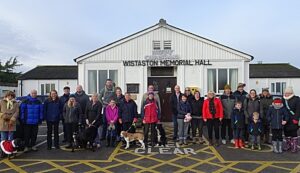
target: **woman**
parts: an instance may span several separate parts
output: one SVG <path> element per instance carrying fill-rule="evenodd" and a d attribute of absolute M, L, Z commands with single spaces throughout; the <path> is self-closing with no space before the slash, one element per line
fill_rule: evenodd
<path fill-rule="evenodd" d="M 289 118 L 285 126 L 284 127 L 284 133 L 286 141 L 286 147 L 284 148 L 286 151 L 290 150 L 295 153 L 298 149 L 298 140 L 297 133 L 299 125 L 300 111 L 300 100 L 298 96 L 295 96 L 294 92 L 292 87 L 287 87 L 285 90 L 283 98 L 283 103 L 285 107 L 286 107 L 289 114 Z"/>
<path fill-rule="evenodd" d="M 102 123 L 103 123 L 102 119 L 102 115 L 101 113 L 102 109 L 102 105 L 98 98 L 99 97 L 98 94 L 94 93 L 92 96 L 91 101 L 90 100 L 87 104 L 85 115 L 86 125 L 91 126 L 89 125 L 93 125 L 98 129 L 97 132 L 97 136 L 95 140 L 96 145 L 97 143 L 97 148 L 100 148 L 100 137 L 102 133 Z"/>
<path fill-rule="evenodd" d="M 198 129 L 199 135 L 199 143 L 202 144 L 204 143 L 203 136 L 203 127 L 204 123 L 203 120 L 202 111 L 204 100 L 204 98 L 202 97 L 200 97 L 200 93 L 199 91 L 195 91 L 194 95 L 195 99 L 193 100 L 191 105 L 192 109 L 192 121 L 191 119 L 192 129 L 193 142 L 195 145 L 196 141 L 196 133 Z"/>
<path fill-rule="evenodd" d="M 187 99 L 188 99 L 188 96 L 184 95 L 182 95 L 181 100 L 178 105 L 178 113 L 177 117 L 178 129 L 179 141 L 179 145 L 185 144 L 186 145 L 187 145 L 187 141 L 188 129 L 190 123 L 192 110 L 191 107 L 191 106 Z"/>
<path fill-rule="evenodd" d="M 17 102 L 15 100 L 15 93 L 11 91 L 8 91 L 5 96 L 3 100 L 1 100 L 0 105 L 0 127 L 1 137 L 1 141 L 6 140 L 13 140 L 13 135 L 16 130 L 16 121 L 18 117 L 19 113 L 19 106 Z"/>
<path fill-rule="evenodd" d="M 142 107 L 141 113 L 143 121 L 144 127 L 144 142 L 147 147 L 148 145 L 148 140 L 149 128 L 151 128 L 151 146 L 154 147 L 155 143 L 155 139 L 156 129 L 155 131 L 156 123 L 158 123 L 160 120 L 160 112 L 159 107 L 157 102 L 154 98 L 154 94 L 155 93 L 151 92 L 149 94 L 148 92 L 148 97 L 143 104 Z"/>
<path fill-rule="evenodd" d="M 209 139 L 209 144 L 210 146 L 213 145 L 213 136 L 212 138 L 213 131 L 214 129 L 216 144 L 215 142 L 216 146 L 219 146 L 219 127 L 224 115 L 223 114 L 223 109 L 222 104 L 219 98 L 216 98 L 215 95 L 214 91 L 209 91 L 207 95 L 207 99 L 204 101 L 203 108 L 203 119 L 206 123 L 208 131 Z"/>
<path fill-rule="evenodd" d="M 59 131 L 58 131 L 60 116 L 60 104 L 58 95 L 56 90 L 52 90 L 49 95 L 48 99 L 44 101 L 44 117 L 47 123 L 47 149 L 50 150 L 52 149 L 52 132 L 54 129 L 54 145 L 56 149 L 59 149 Z"/>
<path fill-rule="evenodd" d="M 116 97 L 116 101 L 115 99 L 117 107 L 120 108 L 120 105 L 124 102 L 125 98 L 120 87 L 116 87 L 115 91 Z M 118 122 L 120 121 L 117 121 L 116 126 L 117 139 L 115 140 L 118 142 L 120 142 L 121 138 L 120 139 L 120 134 L 122 129 L 122 125 Z"/>
<path fill-rule="evenodd" d="M 80 105 L 76 102 L 74 94 L 71 94 L 69 99 L 67 103 L 64 105 L 63 112 L 63 117 L 65 121 L 67 136 L 67 140 L 68 144 L 66 148 L 71 148 L 73 144 L 73 133 L 77 131 L 78 131 L 78 124 L 81 122 L 80 117 L 81 113 L 81 109 Z"/>
<path fill-rule="evenodd" d="M 109 146 L 115 147 L 116 135 L 116 123 L 118 120 L 119 109 L 116 105 L 116 103 L 114 99 L 111 99 L 108 106 L 106 107 L 105 112 L 106 110 L 105 116 L 106 114 L 107 126 L 107 137 L 106 135 L 107 142 L 106 147 L 110 147 Z"/>

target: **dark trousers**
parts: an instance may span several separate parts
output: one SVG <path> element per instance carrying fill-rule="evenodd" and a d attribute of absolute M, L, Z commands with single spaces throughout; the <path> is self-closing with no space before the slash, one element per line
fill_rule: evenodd
<path fill-rule="evenodd" d="M 130 133 L 135 133 L 135 127 L 131 127 L 132 125 L 132 123 L 130 122 L 126 122 L 124 123 L 123 121 L 122 126 L 122 130 L 124 131 L 128 131 Z"/>
<path fill-rule="evenodd" d="M 67 138 L 66 128 L 64 120 L 62 120 L 63 129 L 64 135 L 64 139 L 66 142 Z"/>
<path fill-rule="evenodd" d="M 224 140 L 226 140 L 226 134 L 228 135 L 228 139 L 231 140 L 233 138 L 233 134 L 231 124 L 231 119 L 224 119 L 222 120 L 221 131 L 221 138 Z"/>
<path fill-rule="evenodd" d="M 78 131 L 78 127 L 77 123 L 65 123 L 66 129 L 66 134 L 67 132 L 66 138 L 67 136 L 67 142 L 70 144 L 74 143 L 73 142 L 73 133 Z"/>
<path fill-rule="evenodd" d="M 156 123 L 147 123 L 145 124 L 144 125 L 144 141 L 146 145 L 148 144 L 148 140 L 149 130 L 151 127 L 151 144 L 154 144 L 155 140 L 156 132 L 155 126 L 156 128 Z"/>
<path fill-rule="evenodd" d="M 47 144 L 48 148 L 51 148 L 52 146 L 52 131 L 54 135 L 54 145 L 55 147 L 59 147 L 59 134 L 58 130 L 59 122 L 53 122 L 47 121 Z"/>
<path fill-rule="evenodd" d="M 244 130 L 246 129 L 242 128 L 235 128 L 233 131 L 234 135 L 234 139 L 238 139 L 237 140 L 239 139 L 244 140 L 244 132 L 245 134 Z"/>
<path fill-rule="evenodd" d="M 213 138 L 213 130 L 215 134 L 215 139 L 218 140 L 219 140 L 219 129 L 220 123 L 219 119 L 215 118 L 216 119 L 207 119 L 206 125 L 207 125 L 209 139 L 212 140 Z"/>
<path fill-rule="evenodd" d="M 250 131 L 246 130 L 244 132 L 245 141 L 249 141 L 249 140 L 250 136 L 249 138 L 250 134 L 249 136 L 249 132 Z M 245 124 L 245 129 L 248 129 L 248 124 Z"/>
<path fill-rule="evenodd" d="M 191 122 L 192 130 L 192 136 L 195 137 L 196 137 L 197 131 L 198 131 L 200 139 L 202 137 L 203 133 L 203 126 L 204 124 L 203 119 L 193 118 Z"/>
<path fill-rule="evenodd" d="M 122 130 L 122 126 L 119 122 L 118 120 L 115 124 L 116 130 L 116 136 L 118 136 L 119 137 Z"/>
<path fill-rule="evenodd" d="M 284 130 L 285 137 L 297 137 L 297 130 L 288 130 L 290 131 Z"/>
<path fill-rule="evenodd" d="M 178 128 L 177 115 L 173 114 L 172 116 L 173 124 L 173 138 L 178 138 Z"/>
<path fill-rule="evenodd" d="M 282 129 L 272 129 L 272 141 L 277 141 L 277 140 L 279 141 L 283 141 L 283 135 L 282 137 L 283 134 Z"/>
<path fill-rule="evenodd" d="M 107 127 L 106 113 L 106 107 L 103 107 L 103 117 L 102 122 L 103 120 L 103 124 L 102 128 L 103 128 L 102 132 L 101 139 L 105 139 L 106 137 L 107 129 L 108 125 Z"/>
<path fill-rule="evenodd" d="M 29 124 L 25 124 L 24 127 L 24 133 L 25 147 L 33 147 L 35 145 L 37 137 L 38 131 L 38 124 L 34 125 Z"/>
<path fill-rule="evenodd" d="M 23 124 L 20 120 L 20 123 L 16 125 L 16 132 L 14 134 L 14 139 L 18 138 L 22 140 L 23 142 L 24 140 L 24 122 Z"/>

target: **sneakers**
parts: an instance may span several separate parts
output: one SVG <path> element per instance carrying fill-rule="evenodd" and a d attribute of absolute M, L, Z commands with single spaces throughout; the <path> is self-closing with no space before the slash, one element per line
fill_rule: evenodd
<path fill-rule="evenodd" d="M 179 140 L 178 144 L 181 145 L 183 145 L 183 140 Z"/>
<path fill-rule="evenodd" d="M 187 145 L 187 141 L 188 140 L 184 139 L 183 144 L 186 145 Z"/>
<path fill-rule="evenodd" d="M 225 145 L 226 145 L 226 140 L 224 139 L 222 139 L 222 144 Z"/>
<path fill-rule="evenodd" d="M 194 136 L 192 143 L 195 144 L 196 144 L 196 138 Z"/>
<path fill-rule="evenodd" d="M 235 144 L 235 140 L 233 139 L 232 138 L 230 142 L 233 144 Z"/>
<path fill-rule="evenodd" d="M 258 150 L 262 150 L 261 147 L 260 143 L 259 145 L 258 143 Z"/>
<path fill-rule="evenodd" d="M 30 151 L 31 150 L 27 147 L 24 148 L 24 153 L 26 153 Z"/>
<path fill-rule="evenodd" d="M 252 150 L 256 149 L 254 148 L 254 144 L 251 145 L 251 150 Z"/>
<path fill-rule="evenodd" d="M 242 139 L 239 139 L 238 142 L 240 144 L 238 144 L 240 148 L 245 148 L 244 143 Z"/>
<path fill-rule="evenodd" d="M 30 149 L 33 151 L 38 151 L 38 149 L 34 146 Z"/>

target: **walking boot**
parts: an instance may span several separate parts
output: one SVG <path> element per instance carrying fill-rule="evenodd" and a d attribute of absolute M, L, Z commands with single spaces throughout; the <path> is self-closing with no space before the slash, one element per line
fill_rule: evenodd
<path fill-rule="evenodd" d="M 278 149 L 277 148 L 277 141 L 272 141 L 273 149 L 274 154 L 275 153 L 279 153 Z"/>
<path fill-rule="evenodd" d="M 285 140 L 285 144 L 283 148 L 284 151 L 287 151 L 291 149 L 291 137 L 286 137 Z"/>
<path fill-rule="evenodd" d="M 196 138 L 194 136 L 193 139 L 192 143 L 195 144 L 196 144 Z"/>
<path fill-rule="evenodd" d="M 199 142 L 200 144 L 204 144 L 205 142 L 202 137 L 199 137 Z"/>
<path fill-rule="evenodd" d="M 291 143 L 291 151 L 292 153 L 296 153 L 298 149 L 298 137 L 293 137 Z"/>
<path fill-rule="evenodd" d="M 181 145 L 183 145 L 183 141 L 184 140 L 180 139 L 178 144 Z"/>
<path fill-rule="evenodd" d="M 282 141 L 278 141 L 278 152 L 280 153 L 284 152 L 282 150 Z"/>
<path fill-rule="evenodd" d="M 234 142 L 236 142 L 234 144 L 235 148 L 239 148 L 239 140 L 237 139 L 236 138 Z"/>
<path fill-rule="evenodd" d="M 109 148 L 110 144 L 111 141 L 109 136 L 107 136 L 106 145 L 107 148 L 108 146 Z"/>
<path fill-rule="evenodd" d="M 261 148 L 261 144 L 258 144 L 258 150 L 263 150 Z"/>
<path fill-rule="evenodd" d="M 244 143 L 242 139 L 239 139 L 238 142 L 239 147 L 241 148 L 245 148 Z"/>
<path fill-rule="evenodd" d="M 251 145 L 251 150 L 252 150 L 256 149 L 254 148 L 254 144 Z"/>
<path fill-rule="evenodd" d="M 184 145 L 187 145 L 187 140 L 185 138 L 183 141 Z"/>

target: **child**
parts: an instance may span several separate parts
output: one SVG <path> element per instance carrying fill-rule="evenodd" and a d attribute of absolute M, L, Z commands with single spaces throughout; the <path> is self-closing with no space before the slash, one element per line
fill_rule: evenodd
<path fill-rule="evenodd" d="M 245 122 L 245 116 L 244 111 L 242 108 L 242 102 L 238 100 L 238 101 L 235 102 L 235 107 L 232 112 L 231 117 L 231 123 L 233 130 L 234 136 L 234 140 L 235 148 L 244 148 L 244 146 L 243 142 L 244 138 Z"/>
<path fill-rule="evenodd" d="M 192 110 L 191 111 L 191 106 L 187 100 L 187 96 L 186 95 L 182 95 L 181 101 L 179 102 L 178 107 L 178 111 L 177 120 L 178 124 L 179 140 L 179 145 L 181 145 L 183 144 L 187 145 L 187 140 L 186 142 L 187 137 L 188 129 L 190 122 L 188 122 L 192 119 L 190 119 Z"/>
<path fill-rule="evenodd" d="M 115 125 L 118 119 L 119 110 L 116 104 L 115 100 L 111 99 L 109 104 L 106 108 L 105 110 L 106 112 L 107 127 L 107 134 L 106 139 L 107 137 L 107 142 L 106 147 L 113 146 L 111 147 L 115 147 L 116 135 L 116 130 Z"/>
<path fill-rule="evenodd" d="M 262 123 L 258 112 L 254 112 L 252 118 L 249 123 L 249 130 L 251 146 L 251 149 L 254 150 L 254 145 L 256 144 L 258 148 L 258 150 L 261 150 L 261 144 L 260 137 L 263 131 L 262 126 L 263 128 Z"/>
<path fill-rule="evenodd" d="M 282 153 L 282 143 L 283 139 L 282 134 L 283 126 L 287 123 L 288 119 L 288 114 L 287 110 L 283 105 L 282 101 L 280 98 L 276 98 L 273 102 L 271 107 L 269 109 L 267 115 L 267 119 L 271 126 L 272 134 L 272 138 L 273 152 L 278 153 Z"/>

